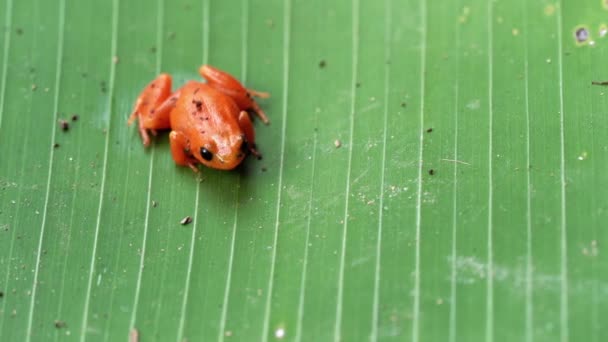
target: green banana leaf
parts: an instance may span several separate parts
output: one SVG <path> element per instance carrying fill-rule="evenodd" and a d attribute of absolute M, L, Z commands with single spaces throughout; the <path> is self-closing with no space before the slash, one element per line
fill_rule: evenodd
<path fill-rule="evenodd" d="M 237 1 L 201 0 L 0 0 L 0 270 L 0 341 L 528 341 L 602 341 L 608 334 L 608 254 L 603 249 L 608 237 L 608 82 L 608 2 L 601 0 L 438 0 L 245 0 Z M 264 159 L 249 158 L 231 172 L 201 168 L 200 173 L 173 164 L 166 132 L 160 132 L 145 149 L 135 127 L 125 124 L 140 90 L 161 71 L 173 75 L 174 88 L 191 79 L 200 79 L 196 69 L 206 63 L 227 71 L 252 88 L 272 93 L 260 103 L 272 122 L 267 127 L 255 119 L 257 143 Z"/>

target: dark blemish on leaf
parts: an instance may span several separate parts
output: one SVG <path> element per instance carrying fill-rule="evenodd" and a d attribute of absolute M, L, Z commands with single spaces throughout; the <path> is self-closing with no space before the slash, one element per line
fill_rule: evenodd
<path fill-rule="evenodd" d="M 361 87 L 361 83 L 359 82 L 356 83 L 356 88 L 360 88 Z"/>
<path fill-rule="evenodd" d="M 60 129 L 61 127 L 62 131 L 67 132 L 69 129 L 69 124 L 66 120 L 62 119 L 60 119 L 59 121 Z"/>
<path fill-rule="evenodd" d="M 431 169 L 428 171 L 429 175 L 433 176 L 435 174 L 435 170 L 433 169 Z"/>
<path fill-rule="evenodd" d="M 24 32 L 22 28 L 17 28 L 16 30 L 16 34 L 18 35 L 22 35 Z"/>
<path fill-rule="evenodd" d="M 54 323 L 55 328 L 59 329 L 63 328 L 67 326 L 65 322 L 60 320 L 55 320 Z"/>
<path fill-rule="evenodd" d="M 158 204 L 154 199 L 152 202 L 152 207 L 155 208 L 156 208 Z"/>
<path fill-rule="evenodd" d="M 405 108 L 407 105 L 407 103 L 405 102 L 403 102 L 399 105 L 403 108 Z"/>
<path fill-rule="evenodd" d="M 4 297 L 4 292 L 2 291 L 0 291 L 0 299 Z"/>
<path fill-rule="evenodd" d="M 589 34 L 588 30 L 584 27 L 580 27 L 575 30 L 575 37 L 578 43 L 582 43 L 586 42 L 589 38 Z"/>
<path fill-rule="evenodd" d="M 53 146 L 53 148 L 59 148 L 60 146 L 60 144 L 58 143 L 54 143 Z"/>
<path fill-rule="evenodd" d="M 608 81 L 592 81 L 592 85 L 607 86 L 608 86 Z"/>
<path fill-rule="evenodd" d="M 169 32 L 168 35 L 168 39 L 170 40 L 174 40 L 176 36 L 176 33 L 174 32 Z"/>
<path fill-rule="evenodd" d="M 267 169 L 264 165 L 261 169 L 262 172 L 266 172 L 267 170 Z"/>
<path fill-rule="evenodd" d="M 107 89 L 107 86 L 105 81 L 101 81 L 100 84 L 100 89 L 102 93 L 106 93 Z"/>
<path fill-rule="evenodd" d="M 86 72 L 82 72 L 84 73 L 81 73 L 81 77 L 83 78 L 87 78 L 88 76 L 88 74 Z"/>
<path fill-rule="evenodd" d="M 189 216 L 187 216 L 183 218 L 180 222 L 181 225 L 186 225 L 192 222 L 192 218 Z"/>
<path fill-rule="evenodd" d="M 71 118 L 72 120 L 73 121 L 78 121 L 79 117 L 79 115 L 75 114 L 74 115 L 73 114 Z"/>
<path fill-rule="evenodd" d="M 328 63 L 324 60 L 321 60 L 319 63 L 319 68 L 325 68 L 327 64 Z"/>
<path fill-rule="evenodd" d="M 428 133 L 431 133 L 433 130 L 433 128 L 429 128 L 425 131 Z"/>
<path fill-rule="evenodd" d="M 154 47 L 152 47 L 149 49 L 150 53 L 154 53 L 153 54 L 157 52 L 157 48 L 153 46 Z"/>

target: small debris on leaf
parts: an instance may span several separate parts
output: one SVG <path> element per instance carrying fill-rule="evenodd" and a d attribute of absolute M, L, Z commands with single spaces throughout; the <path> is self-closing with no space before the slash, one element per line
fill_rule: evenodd
<path fill-rule="evenodd" d="M 285 337 L 285 330 L 284 328 L 280 328 L 275 331 L 275 336 L 277 339 L 281 339 Z"/>
<path fill-rule="evenodd" d="M 54 143 L 53 146 L 53 148 L 59 148 L 60 146 L 60 144 L 58 143 Z"/>
<path fill-rule="evenodd" d="M 608 81 L 592 81 L 592 85 L 607 86 L 608 86 Z"/>
<path fill-rule="evenodd" d="M 129 342 L 139 342 L 139 333 L 137 329 L 134 328 L 130 330 L 129 337 Z"/>
<path fill-rule="evenodd" d="M 433 130 L 433 128 L 429 128 L 425 131 L 428 133 L 431 133 Z"/>
<path fill-rule="evenodd" d="M 181 225 L 186 225 L 192 222 L 192 218 L 189 216 L 187 216 L 183 218 L 180 222 Z"/>
<path fill-rule="evenodd" d="M 337 139 L 334 141 L 334 144 L 336 148 L 340 148 L 341 146 L 341 141 Z"/>
<path fill-rule="evenodd" d="M 79 115 L 75 114 L 73 116 L 72 114 L 71 120 L 73 121 L 77 121 L 79 119 Z"/>
<path fill-rule="evenodd" d="M 323 68 L 326 67 L 327 64 L 325 60 L 321 60 L 319 63 L 319 68 Z"/>
<path fill-rule="evenodd" d="M 435 170 L 433 169 L 431 169 L 428 171 L 429 175 L 433 176 L 435 174 Z"/>
<path fill-rule="evenodd" d="M 582 43 L 588 40 L 589 38 L 589 33 L 587 29 L 583 27 L 579 28 L 575 31 L 575 37 L 577 41 L 577 42 Z"/>
<path fill-rule="evenodd" d="M 152 207 L 155 208 L 156 208 L 158 204 L 154 199 L 152 202 Z"/>
<path fill-rule="evenodd" d="M 63 321 L 59 320 L 55 320 L 54 323 L 55 328 L 60 329 L 66 327 L 66 323 Z"/>
<path fill-rule="evenodd" d="M 66 120 L 62 119 L 60 119 L 59 122 L 60 128 L 65 132 L 69 130 L 69 124 Z"/>

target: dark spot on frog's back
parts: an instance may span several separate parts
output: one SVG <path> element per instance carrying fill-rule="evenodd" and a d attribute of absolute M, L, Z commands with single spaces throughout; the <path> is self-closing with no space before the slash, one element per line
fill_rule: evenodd
<path fill-rule="evenodd" d="M 202 109 L 202 102 L 198 100 L 192 100 L 192 103 L 196 105 L 197 111 L 201 111 Z"/>

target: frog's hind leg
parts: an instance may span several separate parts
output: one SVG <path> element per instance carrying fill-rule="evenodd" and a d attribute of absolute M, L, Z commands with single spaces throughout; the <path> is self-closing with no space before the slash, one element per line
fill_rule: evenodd
<path fill-rule="evenodd" d="M 199 70 L 200 75 L 206 79 L 209 85 L 225 94 L 229 96 L 234 100 L 241 110 L 252 110 L 264 123 L 269 124 L 269 119 L 254 99 L 254 97 L 263 98 L 271 97 L 269 93 L 246 88 L 236 79 L 227 73 L 208 65 L 203 65 Z"/>
<path fill-rule="evenodd" d="M 139 96 L 135 104 L 133 111 L 128 120 L 129 125 L 138 119 L 139 132 L 144 146 L 148 146 L 150 142 L 148 131 L 156 136 L 156 131 L 170 128 L 170 122 L 169 118 L 170 108 L 162 107 L 168 100 L 174 97 L 171 93 L 172 78 L 167 74 L 161 74 L 146 86 Z"/>

